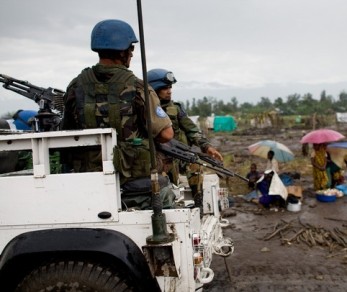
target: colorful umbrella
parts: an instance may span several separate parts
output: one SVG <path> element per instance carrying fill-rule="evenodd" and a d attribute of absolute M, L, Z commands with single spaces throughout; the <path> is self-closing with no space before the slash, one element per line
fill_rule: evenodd
<path fill-rule="evenodd" d="M 264 140 L 259 142 L 258 142 L 248 146 L 248 149 L 252 155 L 258 156 L 263 158 L 267 158 L 268 153 L 270 150 L 274 151 L 274 156 L 277 161 L 282 162 L 287 162 L 294 159 L 294 155 L 290 149 L 288 147 L 281 143 L 271 140 Z"/>
<path fill-rule="evenodd" d="M 347 142 L 345 141 L 338 142 L 332 143 L 327 145 L 327 152 L 329 152 L 331 160 L 337 165 L 341 168 L 346 168 L 345 158 L 345 156 L 347 161 Z"/>
<path fill-rule="evenodd" d="M 337 141 L 342 139 L 346 137 L 345 136 L 338 132 L 330 129 L 319 129 L 310 132 L 301 138 L 300 143 L 306 143 L 319 144 L 324 143 Z"/>

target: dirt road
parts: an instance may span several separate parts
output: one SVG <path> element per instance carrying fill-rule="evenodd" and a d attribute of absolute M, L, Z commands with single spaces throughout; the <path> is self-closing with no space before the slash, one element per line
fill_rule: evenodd
<path fill-rule="evenodd" d="M 236 204 L 235 210 L 236 215 L 228 218 L 231 227 L 225 229 L 224 234 L 234 240 L 235 252 L 227 258 L 215 257 L 211 267 L 215 272 L 215 279 L 211 284 L 205 287 L 205 291 L 335 291 L 347 291 L 347 247 L 337 246 L 330 251 L 328 246 L 322 246 L 317 243 L 311 246 L 303 241 L 288 243 L 282 238 L 291 238 L 302 229 L 313 230 L 321 228 L 327 231 L 337 229 L 347 231 L 347 195 L 333 203 L 321 203 L 310 197 L 306 198 L 301 211 L 297 213 L 290 212 L 286 210 L 273 211 L 267 210 L 254 215 L 255 208 L 248 204 Z M 276 226 L 284 226 L 288 224 L 288 229 L 283 231 L 284 235 L 278 234 L 268 240 L 264 239 L 274 232 Z"/>
<path fill-rule="evenodd" d="M 323 203 L 316 200 L 312 187 L 310 172 L 303 171 L 308 165 L 299 165 L 294 171 L 302 170 L 302 175 L 299 183 L 303 188 L 303 204 L 300 212 L 290 212 L 285 209 L 269 210 L 262 210 L 255 205 L 237 197 L 233 206 L 228 212 L 226 219 L 230 221 L 230 226 L 224 229 L 224 235 L 234 240 L 235 250 L 233 254 L 226 258 L 215 256 L 212 265 L 215 275 L 214 281 L 204 287 L 204 291 L 214 292 L 221 291 L 331 291 L 338 292 L 347 291 L 347 195 L 332 203 Z M 239 165 L 245 159 L 242 155 L 247 144 L 251 144 L 255 139 L 261 139 L 265 137 L 251 137 L 245 142 L 237 141 L 236 153 L 240 154 Z M 293 143 L 293 138 L 291 134 L 289 140 L 282 139 L 281 141 L 290 145 L 295 153 L 299 155 L 300 143 Z M 294 133 L 297 140 L 300 133 Z M 238 189 L 236 182 L 234 188 Z"/>

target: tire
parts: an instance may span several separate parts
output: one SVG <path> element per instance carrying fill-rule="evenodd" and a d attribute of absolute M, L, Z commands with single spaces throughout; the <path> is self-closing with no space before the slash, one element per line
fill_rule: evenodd
<path fill-rule="evenodd" d="M 135 291 L 126 275 L 102 266 L 98 264 L 80 261 L 69 261 L 67 262 L 56 262 L 44 265 L 30 272 L 17 287 L 16 292 L 44 292 L 48 291 L 57 292 L 94 292 Z"/>

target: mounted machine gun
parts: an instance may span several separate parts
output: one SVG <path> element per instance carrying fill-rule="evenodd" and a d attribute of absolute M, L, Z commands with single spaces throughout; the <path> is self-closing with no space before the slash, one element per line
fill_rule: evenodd
<path fill-rule="evenodd" d="M 27 97 L 35 102 L 39 105 L 39 109 L 38 113 L 35 117 L 35 122 L 32 128 L 37 132 L 41 132 L 58 130 L 62 117 L 64 108 L 63 103 L 63 97 L 65 93 L 64 91 L 55 88 L 49 87 L 47 88 L 39 87 L 30 83 L 27 81 L 19 80 L 3 74 L 0 74 L 0 82 L 4 83 L 3 87 L 7 89 Z"/>

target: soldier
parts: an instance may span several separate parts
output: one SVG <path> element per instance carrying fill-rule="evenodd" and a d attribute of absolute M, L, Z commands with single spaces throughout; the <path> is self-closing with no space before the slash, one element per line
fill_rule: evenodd
<path fill-rule="evenodd" d="M 32 156 L 30 151 L 5 151 L 0 153 L 0 162 L 1 160 L 0 169 L 0 174 L 8 172 L 12 172 L 27 169 L 32 169 Z M 4 129 L 12 131 L 29 131 L 33 129 L 34 119 L 37 114 L 37 111 L 31 110 L 18 110 L 12 117 L 11 119 L 0 119 L 0 129 Z"/>
<path fill-rule="evenodd" d="M 148 82 L 158 95 L 162 107 L 172 121 L 174 132 L 174 138 L 189 146 L 194 145 L 199 147 L 201 151 L 208 154 L 212 157 L 221 161 L 223 160 L 222 155 L 211 145 L 209 141 L 202 133 L 194 123 L 188 116 L 183 107 L 180 103 L 171 100 L 172 89 L 172 85 L 177 82 L 172 72 L 165 69 L 154 69 L 147 72 Z M 189 185 L 191 189 L 195 204 L 195 206 L 200 208 L 201 216 L 203 213 L 203 201 L 202 184 L 203 180 L 202 173 L 202 167 L 197 164 L 183 164 L 176 160 L 174 160 L 170 168 L 169 175 L 173 183 L 177 184 L 179 172 L 184 173 L 187 175 Z"/>
<path fill-rule="evenodd" d="M 137 184 L 135 182 L 145 178 L 146 186 L 150 175 L 150 156 L 146 117 L 147 110 L 145 102 L 143 81 L 137 78 L 129 68 L 135 45 L 138 41 L 131 26 L 124 21 L 111 19 L 102 21 L 96 24 L 91 35 L 91 50 L 99 54 L 99 62 L 90 68 L 86 68 L 75 78 L 69 84 L 64 98 L 65 106 L 62 130 L 113 127 L 117 132 L 117 145 L 114 155 L 115 168 L 120 172 L 121 186 L 125 189 L 142 188 L 144 181 Z M 173 136 L 172 124 L 170 119 L 160 106 L 160 102 L 154 91 L 149 90 L 151 112 L 152 132 L 154 139 L 159 142 L 168 142 Z M 97 150 L 80 153 L 73 153 L 72 158 L 66 158 L 74 172 L 101 171 L 101 153 Z"/>

